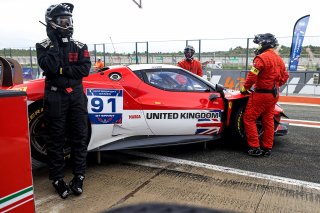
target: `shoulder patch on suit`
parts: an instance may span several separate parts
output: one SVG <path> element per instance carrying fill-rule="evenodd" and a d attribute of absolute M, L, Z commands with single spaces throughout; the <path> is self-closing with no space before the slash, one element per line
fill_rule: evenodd
<path fill-rule="evenodd" d="M 80 49 L 84 47 L 85 44 L 77 40 L 75 40 L 71 38 L 71 42 L 72 40 Z"/>
<path fill-rule="evenodd" d="M 258 75 L 260 71 L 256 68 L 253 66 L 252 67 L 250 71 L 252 73 L 256 75 Z"/>
<path fill-rule="evenodd" d="M 50 44 L 51 42 L 49 38 L 47 38 L 45 39 L 40 42 L 38 43 L 45 48 L 47 48 Z"/>

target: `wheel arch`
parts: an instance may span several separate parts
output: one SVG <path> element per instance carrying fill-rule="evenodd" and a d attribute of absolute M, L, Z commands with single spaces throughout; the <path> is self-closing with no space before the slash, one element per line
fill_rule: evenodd
<path fill-rule="evenodd" d="M 240 99 L 228 100 L 227 104 L 228 108 L 228 114 L 226 123 L 226 127 L 228 128 L 233 124 L 233 120 L 235 117 L 240 107 L 245 107 L 247 105 L 248 99 L 249 98 L 244 98 Z"/>
<path fill-rule="evenodd" d="M 42 124 L 43 120 L 41 121 L 40 117 L 43 116 L 44 109 L 43 104 L 43 99 L 41 99 L 36 101 L 29 104 L 28 107 L 28 113 L 29 131 L 31 154 L 33 158 L 42 162 L 46 162 L 46 150 L 43 138 L 42 143 L 38 143 L 37 139 L 34 138 L 39 137 L 37 130 L 41 129 L 39 128 Z M 90 120 L 88 115 L 88 133 L 87 144 L 89 144 L 91 137 L 92 129 Z M 70 154 L 71 153 L 65 153 L 65 159 L 67 159 Z M 41 125 L 36 126 L 35 122 L 39 124 Z"/>
<path fill-rule="evenodd" d="M 248 98 L 241 98 L 243 99 L 238 99 L 228 100 L 228 119 L 226 123 L 226 129 L 223 136 L 228 140 L 233 141 L 240 141 L 240 144 L 244 144 L 245 139 L 245 135 L 243 133 L 243 127 L 242 122 L 243 122 L 242 118 L 246 104 L 247 104 Z"/>
<path fill-rule="evenodd" d="M 43 99 L 38 99 L 40 100 L 35 101 L 28 105 L 28 121 L 32 120 L 35 115 L 35 113 L 42 113 L 44 109 L 43 106 Z M 88 143 L 89 143 L 91 139 L 92 127 L 91 121 L 90 120 L 88 115 Z M 32 109 L 38 109 L 36 108 L 40 109 L 39 108 L 41 109 L 36 112 L 33 112 L 30 116 L 29 112 L 30 113 Z"/>

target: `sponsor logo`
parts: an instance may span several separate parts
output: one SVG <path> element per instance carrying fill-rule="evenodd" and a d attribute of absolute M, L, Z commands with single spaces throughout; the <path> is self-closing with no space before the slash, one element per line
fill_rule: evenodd
<path fill-rule="evenodd" d="M 141 117 L 141 115 L 129 115 L 129 119 L 140 119 Z"/>
<path fill-rule="evenodd" d="M 146 119 L 218 119 L 220 122 L 221 115 L 221 111 L 214 111 L 212 112 L 195 112 L 177 113 L 146 113 Z"/>

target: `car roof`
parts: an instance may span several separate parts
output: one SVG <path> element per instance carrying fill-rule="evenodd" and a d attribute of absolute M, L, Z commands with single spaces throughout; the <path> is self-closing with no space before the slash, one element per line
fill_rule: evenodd
<path fill-rule="evenodd" d="M 170 69 L 175 68 L 175 69 L 180 67 L 178 67 L 173 65 L 163 64 L 135 64 L 131 65 L 126 66 L 133 71 L 145 69 L 149 69 L 166 68 L 172 68 Z"/>

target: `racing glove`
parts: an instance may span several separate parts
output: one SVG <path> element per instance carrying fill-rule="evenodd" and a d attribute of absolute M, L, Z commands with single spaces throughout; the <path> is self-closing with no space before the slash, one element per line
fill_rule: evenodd
<path fill-rule="evenodd" d="M 247 91 L 243 85 L 241 89 L 240 88 L 240 93 L 243 94 L 249 94 L 248 89 Z"/>
<path fill-rule="evenodd" d="M 56 47 L 58 47 L 58 40 L 55 32 L 55 28 L 54 30 L 50 25 L 51 24 L 48 24 L 46 30 L 48 38 L 51 40 L 52 44 Z"/>

